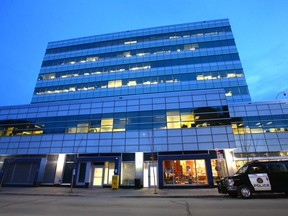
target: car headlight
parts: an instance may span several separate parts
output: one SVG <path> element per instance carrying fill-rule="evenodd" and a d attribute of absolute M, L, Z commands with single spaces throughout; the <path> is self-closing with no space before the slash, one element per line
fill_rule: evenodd
<path fill-rule="evenodd" d="M 234 186 L 234 180 L 232 179 L 228 179 L 227 181 L 227 185 L 231 187 Z"/>

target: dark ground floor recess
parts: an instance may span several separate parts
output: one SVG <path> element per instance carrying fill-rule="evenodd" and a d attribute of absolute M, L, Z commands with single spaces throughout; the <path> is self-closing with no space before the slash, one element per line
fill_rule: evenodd
<path fill-rule="evenodd" d="M 111 187 L 114 174 L 119 176 L 119 187 L 154 187 L 155 185 L 160 188 L 191 187 L 213 187 L 218 179 L 227 173 L 227 162 L 225 152 L 222 150 L 217 152 L 213 150 L 210 151 L 180 152 L 168 152 L 146 153 L 141 152 L 129 153 L 99 154 L 79 154 L 31 155 L 19 155 L 1 156 L 0 162 L 1 168 L 1 184 L 9 186 L 17 185 L 26 186 L 71 186 L 71 182 L 76 187 Z"/>

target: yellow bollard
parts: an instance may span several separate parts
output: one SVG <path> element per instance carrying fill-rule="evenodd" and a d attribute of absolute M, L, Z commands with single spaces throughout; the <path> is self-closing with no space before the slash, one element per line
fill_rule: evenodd
<path fill-rule="evenodd" d="M 119 187 L 119 175 L 113 175 L 112 178 L 112 189 L 118 189 Z"/>

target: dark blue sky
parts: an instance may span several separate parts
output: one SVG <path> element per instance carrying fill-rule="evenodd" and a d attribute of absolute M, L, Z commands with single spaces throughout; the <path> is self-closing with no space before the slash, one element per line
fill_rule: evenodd
<path fill-rule="evenodd" d="M 45 51 L 48 42 L 79 37 L 158 26 L 216 19 L 229 18 L 252 97 L 253 101 L 274 100 L 281 91 L 288 92 L 288 83 L 287 79 L 288 71 L 288 0 L 282 0 L 168 0 L 0 0 L 0 68 L 1 72 L 0 85 L 0 106 L 26 104 L 30 102 Z M 281 93 L 277 99 L 286 99 Z"/>

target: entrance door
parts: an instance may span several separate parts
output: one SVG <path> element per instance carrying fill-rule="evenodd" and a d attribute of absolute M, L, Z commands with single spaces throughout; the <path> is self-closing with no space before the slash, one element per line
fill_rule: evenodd
<path fill-rule="evenodd" d="M 149 179 L 149 187 L 153 187 L 158 185 L 157 182 L 158 181 L 157 178 L 158 177 L 157 174 L 157 165 L 155 164 L 149 164 L 149 175 L 148 173 Z"/>
<path fill-rule="evenodd" d="M 92 187 L 102 187 L 103 185 L 103 176 L 104 166 L 94 166 L 93 168 L 92 183 Z"/>

